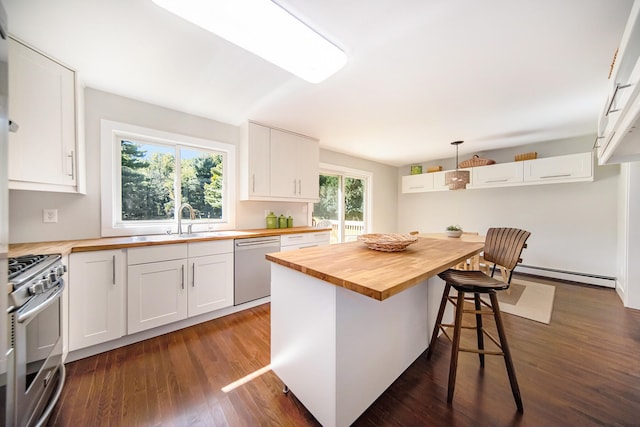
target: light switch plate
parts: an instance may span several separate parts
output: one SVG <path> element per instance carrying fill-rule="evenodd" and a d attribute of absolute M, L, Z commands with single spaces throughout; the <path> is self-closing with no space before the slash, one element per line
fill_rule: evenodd
<path fill-rule="evenodd" d="M 57 223 L 58 221 L 58 210 L 56 209 L 43 209 L 43 222 L 46 223 Z"/>

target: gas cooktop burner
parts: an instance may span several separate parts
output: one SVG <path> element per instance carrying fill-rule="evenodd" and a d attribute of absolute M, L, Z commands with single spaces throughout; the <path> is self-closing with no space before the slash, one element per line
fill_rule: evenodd
<path fill-rule="evenodd" d="M 46 255 L 26 255 L 15 258 L 11 258 L 8 260 L 9 276 L 10 280 L 18 276 L 22 272 L 26 270 L 32 266 L 44 261 L 47 257 Z"/>

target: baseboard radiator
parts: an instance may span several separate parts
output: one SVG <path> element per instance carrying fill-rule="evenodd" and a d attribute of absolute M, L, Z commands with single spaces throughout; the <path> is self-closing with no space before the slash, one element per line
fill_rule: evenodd
<path fill-rule="evenodd" d="M 616 288 L 616 278 L 611 276 L 606 276 L 594 274 L 561 270 L 557 269 L 527 265 L 523 264 L 519 264 L 514 271 L 517 273 L 523 273 L 546 277 L 566 280 L 611 288 Z"/>

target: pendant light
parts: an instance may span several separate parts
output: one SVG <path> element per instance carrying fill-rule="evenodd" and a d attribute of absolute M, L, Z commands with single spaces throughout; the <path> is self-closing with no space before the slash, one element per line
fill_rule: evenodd
<path fill-rule="evenodd" d="M 470 182 L 470 172 L 467 170 L 458 170 L 458 151 L 459 145 L 465 141 L 455 141 L 450 144 L 456 146 L 456 170 L 445 173 L 445 184 L 448 185 L 450 190 L 456 190 L 465 189 L 467 184 Z"/>

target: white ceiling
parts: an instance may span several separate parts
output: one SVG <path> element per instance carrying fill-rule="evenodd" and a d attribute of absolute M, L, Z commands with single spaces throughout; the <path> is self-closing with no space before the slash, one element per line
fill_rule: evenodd
<path fill-rule="evenodd" d="M 324 148 L 396 166 L 454 156 L 450 141 L 466 140 L 460 148 L 461 158 L 466 153 L 595 133 L 597 116 L 604 102 L 609 67 L 624 28 L 633 0 L 277 0 L 280 4 L 346 52 L 349 63 L 336 74 L 318 85 L 310 84 L 161 9 L 148 0 L 3 0 L 9 16 L 10 33 L 76 69 L 87 86 L 235 125 L 250 119 L 318 138 Z"/>

